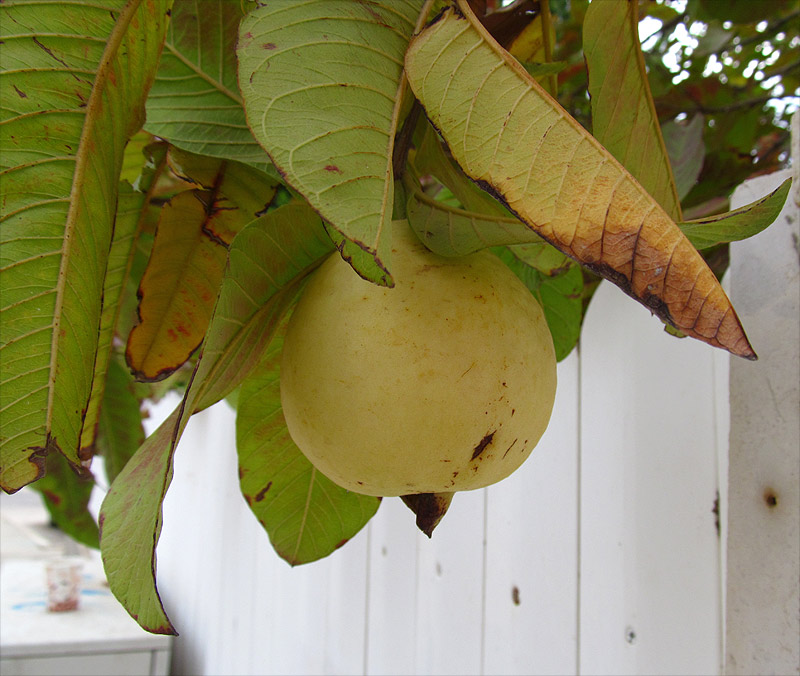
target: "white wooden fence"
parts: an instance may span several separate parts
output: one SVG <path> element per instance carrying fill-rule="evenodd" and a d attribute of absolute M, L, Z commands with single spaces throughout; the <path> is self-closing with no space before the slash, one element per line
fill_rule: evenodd
<path fill-rule="evenodd" d="M 559 389 L 550 427 L 531 458 L 514 476 L 489 489 L 458 494 L 431 541 L 416 530 L 411 512 L 396 498 L 384 500 L 374 520 L 348 544 L 323 561 L 292 569 L 276 556 L 238 491 L 233 414 L 223 403 L 193 418 L 176 454 L 174 480 L 164 505 L 164 527 L 158 551 L 158 584 L 169 615 L 182 635 L 176 640 L 173 674 L 714 674 L 723 671 L 726 509 L 729 414 L 728 355 L 692 340 L 679 340 L 665 334 L 659 321 L 612 286 L 603 283 L 590 305 L 580 350 L 559 365 Z M 798 592 L 787 590 L 789 617 Z M 797 504 L 789 482 L 785 505 Z M 790 645 L 787 665 L 799 664 Z M 166 410 L 154 411 L 153 425 Z M 796 204 L 785 216 L 796 218 Z"/>

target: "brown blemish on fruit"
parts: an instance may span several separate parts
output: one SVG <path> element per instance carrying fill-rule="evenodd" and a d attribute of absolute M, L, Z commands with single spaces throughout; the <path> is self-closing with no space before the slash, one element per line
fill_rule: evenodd
<path fill-rule="evenodd" d="M 765 489 L 763 496 L 764 501 L 768 507 L 768 508 L 772 509 L 776 507 L 778 503 L 778 499 L 776 493 L 772 488 L 769 487 Z"/>
<path fill-rule="evenodd" d="M 496 430 L 485 435 L 479 443 L 474 449 L 470 460 L 475 460 L 484 451 L 486 447 L 490 445 L 493 439 Z"/>

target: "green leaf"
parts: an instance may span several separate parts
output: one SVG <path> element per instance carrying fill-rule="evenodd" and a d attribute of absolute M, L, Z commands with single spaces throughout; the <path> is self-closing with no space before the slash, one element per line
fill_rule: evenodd
<path fill-rule="evenodd" d="M 544 239 L 591 270 L 608 278 L 662 319 L 700 340 L 749 358 L 755 357 L 727 296 L 700 255 L 660 206 L 596 139 L 562 109 L 486 31 L 472 13 L 466 0 L 458 0 L 458 9 L 449 9 L 413 39 L 406 54 L 406 72 L 410 85 L 466 174 L 501 200 Z"/>
<path fill-rule="evenodd" d="M 183 402 L 170 417 L 140 448 L 113 483 L 101 509 L 101 551 L 112 592 L 134 618 L 146 629 L 159 633 L 173 633 L 174 629 L 165 613 L 156 589 L 155 550 L 161 527 L 161 506 L 171 479 L 173 453 L 191 414 L 208 407 L 226 396 L 238 386 L 260 360 L 281 318 L 296 295 L 305 278 L 334 249 L 319 218 L 306 204 L 290 203 L 267 214 L 245 227 L 232 243 L 225 275 L 209 329 Z"/>
<path fill-rule="evenodd" d="M 541 82 L 545 78 L 552 75 L 556 75 L 562 71 L 568 66 L 567 62 L 560 61 L 558 62 L 547 62 L 543 63 L 533 62 L 521 62 L 526 71 L 534 78 Z"/>
<path fill-rule="evenodd" d="M 236 426 L 240 481 L 242 493 L 255 516 L 266 530 L 277 553 L 292 565 L 307 563 L 327 556 L 356 534 L 377 511 L 381 499 L 350 492 L 337 485 L 314 468 L 293 442 L 288 432 L 281 408 L 279 370 L 286 321 L 284 321 L 258 367 L 244 381 L 239 392 Z"/>
<path fill-rule="evenodd" d="M 103 456 L 105 472 L 109 482 L 113 482 L 128 461 L 144 441 L 145 437 L 142 423 L 141 402 L 136 393 L 136 385 L 132 376 L 119 360 L 113 359 L 109 362 L 103 400 L 100 407 L 97 433 L 93 450 Z"/>
<path fill-rule="evenodd" d="M 144 443 L 124 467 L 111 486 L 102 505 L 99 519 L 101 552 L 106 575 L 111 591 L 136 621 L 147 631 L 160 634 L 177 634 L 165 612 L 155 584 L 156 568 L 155 545 L 160 535 L 162 524 L 162 501 L 172 477 L 173 437 L 183 409 L 179 406 Z"/>
<path fill-rule="evenodd" d="M 113 226 L 119 177 L 126 141 L 142 124 L 145 98 L 156 68 L 167 22 L 170 0 L 148 2 L 111 0 L 103 6 L 91 3 L 47 3 L 22 1 L 4 4 L 1 39 L 2 103 L 0 134 L 0 202 L 2 226 L 1 275 L 3 340 L 0 350 L 2 430 L 0 446 L 0 485 L 10 493 L 42 476 L 45 453 L 61 452 L 75 465 L 80 464 L 79 440 L 93 377 L 104 280 Z"/>
<path fill-rule="evenodd" d="M 125 148 L 120 176 L 120 181 L 125 181 L 130 184 L 133 185 L 142 173 L 143 168 L 146 163 L 146 157 L 147 147 L 154 142 L 153 136 L 142 129 L 130 138 Z"/>
<path fill-rule="evenodd" d="M 663 125 L 662 132 L 665 145 L 673 171 L 678 199 L 683 199 L 689 192 L 695 184 L 702 169 L 705 152 L 705 145 L 703 139 L 703 132 L 705 120 L 703 115 L 698 113 L 686 124 L 670 121 Z"/>
<path fill-rule="evenodd" d="M 239 23 L 242 17 L 242 3 L 235 0 L 183 0 L 175 5 L 156 79 L 147 102 L 147 131 L 168 141 L 177 147 L 197 154 L 240 161 L 279 178 L 268 156 L 255 140 L 247 124 L 237 80 L 237 65 L 234 47 L 236 43 Z"/>
<path fill-rule="evenodd" d="M 491 246 L 539 242 L 551 249 L 561 258 L 565 258 L 561 253 L 547 244 L 526 225 L 517 219 L 477 212 L 473 212 L 450 206 L 424 193 L 415 179 L 404 180 L 408 193 L 406 212 L 409 223 L 419 238 L 434 253 L 444 256 L 462 256 Z"/>
<path fill-rule="evenodd" d="M 251 129 L 289 184 L 306 198 L 313 208 L 353 245 L 343 252 L 362 276 L 382 285 L 391 285 L 389 258 L 393 194 L 392 154 L 403 98 L 403 57 L 424 0 L 308 0 L 304 2 L 264 4 L 242 19 L 237 50 L 240 72 L 239 80 Z M 356 248 L 369 255 L 357 255 Z"/>
<path fill-rule="evenodd" d="M 120 306 L 121 299 L 127 276 L 129 272 L 140 228 L 140 223 L 148 206 L 146 194 L 136 191 L 126 183 L 121 183 L 119 189 L 116 218 L 103 289 L 103 301 L 91 395 L 86 411 L 80 441 L 82 456 L 94 455 L 93 449 L 96 433 L 100 403 L 104 396 L 104 389 Z"/>
<path fill-rule="evenodd" d="M 563 268 L 549 268 L 555 261 L 547 262 L 550 256 L 547 250 L 556 251 L 551 247 L 530 245 L 495 247 L 493 250 L 525 284 L 537 298 L 542 306 L 552 337 L 557 360 L 566 358 L 578 342 L 583 314 L 583 278 L 581 268 L 568 260 Z"/>
<path fill-rule="evenodd" d="M 632 174 L 674 221 L 681 218 L 680 204 L 647 79 L 647 75 L 638 36 L 638 3 L 631 0 L 591 3 L 586 12 L 583 28 L 583 45 L 589 76 L 589 91 L 591 95 L 592 133 L 609 152 Z"/>
<path fill-rule="evenodd" d="M 459 165 L 448 155 L 433 127 L 428 123 L 424 127 L 418 149 L 413 157 L 413 164 L 417 172 L 421 176 L 428 174 L 433 175 L 452 192 L 464 208 L 468 211 L 509 218 L 514 217 L 501 203 L 479 188 L 475 184 L 463 171 Z"/>
<path fill-rule="evenodd" d="M 76 472 L 64 456 L 58 453 L 50 453 L 46 459 L 46 475 L 34 484 L 33 488 L 40 493 L 53 523 L 63 532 L 78 542 L 93 548 L 99 548 L 98 527 L 88 508 L 92 491 L 95 484 L 91 472 L 85 469 Z"/>
<path fill-rule="evenodd" d="M 782 209 L 790 190 L 792 179 L 786 179 L 778 188 L 768 195 L 747 205 L 723 214 L 680 223 L 680 228 L 696 248 L 705 249 L 724 243 L 742 240 L 759 233 L 775 221 Z"/>
<path fill-rule="evenodd" d="M 239 219 L 246 223 L 265 213 L 273 205 L 276 193 L 283 183 L 246 164 L 234 161 L 226 161 L 211 157 L 197 155 L 171 146 L 167 157 L 170 168 L 174 174 L 183 180 L 202 188 L 220 193 L 228 202 L 220 205 L 226 210 L 237 209 L 243 212 Z"/>
<path fill-rule="evenodd" d="M 134 245 L 124 276 L 115 329 L 117 335 L 122 341 L 126 340 L 133 327 L 139 321 L 137 312 L 139 301 L 137 294 L 139 285 L 151 253 L 154 237 L 162 206 L 161 199 L 156 196 L 165 177 L 167 143 L 157 142 L 147 146 L 145 150 L 146 162 L 135 184 L 136 189 L 146 194 L 145 207 L 141 213 Z"/>

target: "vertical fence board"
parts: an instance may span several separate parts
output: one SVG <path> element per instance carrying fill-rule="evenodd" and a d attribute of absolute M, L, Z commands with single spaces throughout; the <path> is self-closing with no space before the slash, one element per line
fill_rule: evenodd
<path fill-rule="evenodd" d="M 414 523 L 414 516 L 399 498 L 384 498 L 377 513 L 368 525 L 370 542 L 367 619 L 366 673 L 373 675 L 415 674 L 415 642 L 417 615 L 416 594 L 417 570 L 417 549 L 419 534 Z"/>
<path fill-rule="evenodd" d="M 583 328 L 581 359 L 581 629 L 581 673 L 713 673 L 718 670 L 720 631 L 719 619 L 719 546 L 713 510 L 718 484 L 714 420 L 713 349 L 692 339 L 678 340 L 664 333 L 659 322 L 611 285 L 602 284 L 593 300 Z"/>
<path fill-rule="evenodd" d="M 730 375 L 731 426 L 729 469 L 726 632 L 727 674 L 800 673 L 800 495 L 800 244 L 800 215 L 798 211 L 800 170 L 795 170 L 795 184 L 780 217 L 769 229 L 751 239 L 731 246 L 731 276 L 732 298 L 760 360 L 754 363 L 732 360 Z M 771 191 L 792 173 L 787 171 L 751 180 L 735 191 L 731 206 L 741 206 Z M 795 168 L 800 160 L 796 145 L 800 136 L 800 114 L 794 113 Z"/>
<path fill-rule="evenodd" d="M 488 490 L 485 643 L 484 674 L 571 674 L 577 670 L 577 624 L 576 615 L 578 588 L 577 533 L 578 517 L 578 356 L 576 351 L 559 365 L 557 397 L 548 429 L 536 449 L 516 473 Z"/>
<path fill-rule="evenodd" d="M 416 673 L 468 675 L 481 673 L 484 563 L 485 488 L 456 494 L 446 515 L 429 540 L 423 535 L 418 536 L 418 569 L 417 588 Z"/>

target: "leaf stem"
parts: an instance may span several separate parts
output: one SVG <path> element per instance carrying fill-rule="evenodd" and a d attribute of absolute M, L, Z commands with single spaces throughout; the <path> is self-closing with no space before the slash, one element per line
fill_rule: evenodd
<path fill-rule="evenodd" d="M 542 23 L 544 57 L 545 63 L 551 63 L 553 60 L 553 47 L 551 43 L 552 19 L 549 3 L 549 0 L 540 0 Z M 551 73 L 547 78 L 548 90 L 553 98 L 557 100 L 558 84 L 557 74 Z"/>

